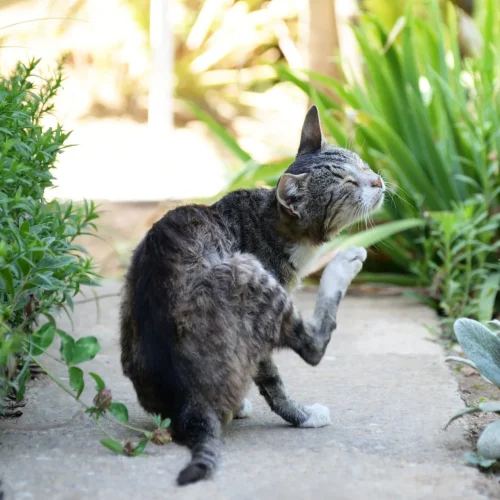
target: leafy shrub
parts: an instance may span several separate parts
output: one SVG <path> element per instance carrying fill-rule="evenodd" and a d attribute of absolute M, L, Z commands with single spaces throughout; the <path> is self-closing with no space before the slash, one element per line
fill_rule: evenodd
<path fill-rule="evenodd" d="M 45 79 L 36 74 L 39 61 L 33 60 L 27 65 L 19 63 L 11 77 L 0 79 L 0 415 L 6 411 L 4 404 L 6 396 L 19 401 L 24 395 L 31 363 L 38 365 L 54 382 L 86 408 L 96 423 L 108 437 L 100 442 L 107 448 L 117 453 L 133 456 L 142 454 L 148 442 L 163 444 L 171 440 L 167 430 L 170 420 L 162 420 L 157 415 L 153 418 L 156 428 L 153 432 L 132 427 L 128 423 L 128 410 L 122 403 L 113 401 L 111 392 L 99 375 L 93 373 L 89 374 L 96 383 L 96 394 L 92 407 L 79 400 L 85 386 L 83 370 L 77 365 L 94 358 L 101 348 L 96 337 L 82 337 L 77 340 L 57 327 L 53 314 L 63 309 L 70 316 L 74 297 L 83 285 L 95 285 L 97 277 L 93 270 L 91 259 L 75 241 L 78 236 L 93 233 L 98 215 L 94 204 L 85 202 L 80 206 L 45 200 L 45 190 L 53 185 L 52 169 L 69 135 L 59 125 L 54 128 L 44 126 L 43 121 L 53 110 L 52 99 L 61 87 L 62 79 L 61 64 L 51 78 Z M 43 355 L 54 357 L 46 351 L 58 336 L 60 340 L 60 361 L 68 367 L 69 387 L 49 372 L 39 358 Z M 135 446 L 129 439 L 124 443 L 117 441 L 99 423 L 99 417 L 107 418 L 107 411 L 114 417 L 113 421 L 143 435 L 143 439 Z"/>
<path fill-rule="evenodd" d="M 497 300 L 498 280 L 490 275 L 491 268 L 498 265 L 500 242 L 500 102 L 498 98 L 498 82 L 500 78 L 500 52 L 494 44 L 500 39 L 497 9 L 492 0 L 485 2 L 481 31 L 484 43 L 481 53 L 475 58 L 461 58 L 457 32 L 456 11 L 449 5 L 445 24 L 437 0 L 430 0 L 427 19 L 413 17 L 410 8 L 389 32 L 375 17 L 365 16 L 354 28 L 365 69 L 363 80 L 345 84 L 318 73 L 296 71 L 280 64 L 276 68 L 282 79 L 292 83 L 307 93 L 319 108 L 325 130 L 339 146 L 355 148 L 372 166 L 385 176 L 392 198 L 375 218 L 375 224 L 385 223 L 385 244 L 378 247 L 378 271 L 388 261 L 391 273 L 382 275 L 384 280 L 411 283 L 426 287 L 434 304 L 451 317 L 470 316 L 490 319 L 500 308 Z M 273 186 L 290 160 L 269 165 L 257 165 L 233 139 L 207 116 L 204 120 L 245 165 L 230 188 L 264 184 Z M 357 244 L 374 244 L 372 229 L 357 237 Z M 393 224 L 402 221 L 409 223 L 406 227 Z M 489 301 L 480 301 L 487 294 Z"/>
<path fill-rule="evenodd" d="M 429 294 L 434 300 L 446 318 L 444 323 L 449 323 L 459 316 L 474 317 L 485 322 L 491 319 L 494 312 L 495 300 L 500 284 L 500 272 L 498 264 L 492 258 L 500 246 L 498 235 L 500 214 L 490 216 L 481 203 L 471 202 L 456 207 L 454 211 L 432 212 L 425 215 L 427 222 L 427 235 L 422 240 L 424 251 L 424 258 L 416 264 L 420 275 L 430 283 Z"/>
<path fill-rule="evenodd" d="M 44 128 L 42 122 L 53 110 L 52 100 L 62 84 L 61 66 L 54 75 L 39 86 L 33 82 L 44 80 L 35 73 L 39 61 L 33 60 L 27 65 L 19 64 L 11 77 L 0 80 L 0 327 L 0 406 L 7 392 L 13 391 L 18 399 L 22 398 L 32 356 L 38 355 L 51 344 L 57 331 L 62 338 L 68 339 L 65 333 L 56 330 L 52 313 L 59 308 L 72 308 L 72 297 L 79 291 L 81 284 L 95 284 L 91 261 L 74 242 L 75 238 L 95 227 L 93 221 L 98 217 L 93 204 L 85 203 L 83 207 L 75 207 L 71 203 L 64 205 L 56 201 L 46 202 L 43 191 L 52 186 L 53 178 L 51 171 L 69 136 L 61 127 Z M 93 339 L 87 342 L 86 351 L 78 350 L 79 360 L 90 359 L 98 350 L 97 340 Z M 49 321 L 38 329 L 37 325 L 43 315 Z M 69 347 L 66 352 L 69 357 Z"/>
<path fill-rule="evenodd" d="M 456 321 L 454 326 L 456 336 L 464 352 L 469 359 L 452 356 L 447 358 L 447 361 L 457 362 L 468 365 L 478 371 L 487 382 L 500 388 L 500 321 L 496 320 L 487 323 L 489 328 L 476 321 L 462 318 Z M 477 443 L 477 454 L 467 453 L 466 458 L 469 463 L 484 468 L 488 468 L 500 461 L 500 421 L 496 420 L 485 428 Z M 500 414 L 500 401 L 480 403 L 476 406 L 463 409 L 452 417 L 446 427 L 456 419 L 468 414 L 484 412 L 491 412 Z"/>

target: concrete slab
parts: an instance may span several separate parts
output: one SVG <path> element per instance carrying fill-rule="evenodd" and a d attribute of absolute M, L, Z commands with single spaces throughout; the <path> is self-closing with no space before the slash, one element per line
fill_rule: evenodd
<path fill-rule="evenodd" d="M 338 329 L 320 366 L 312 369 L 291 352 L 281 352 L 276 357 L 290 395 L 305 403 L 323 402 L 331 409 L 333 425 L 320 429 L 295 429 L 288 426 L 269 410 L 254 389 L 250 395 L 255 411 L 250 419 L 234 422 L 226 428 L 223 464 L 212 480 L 180 489 L 175 486 L 175 477 L 188 458 L 188 451 L 174 444 L 148 447 L 148 459 L 115 456 L 99 445 L 101 434 L 76 404 L 46 378 L 36 381 L 27 396 L 28 402 L 23 416 L 17 420 L 0 422 L 0 472 L 6 500 L 143 498 L 236 499 L 313 498 L 326 499 L 482 499 L 498 497 L 500 489 L 475 470 L 463 465 L 463 453 L 470 447 L 464 436 L 464 424 L 457 422 L 445 433 L 442 429 L 451 413 L 463 406 L 454 379 L 444 363 L 440 346 L 427 340 L 425 324 L 432 325 L 436 322 L 433 312 L 412 300 L 399 297 L 348 297 L 341 306 Z M 84 365 L 85 370 L 101 374 L 117 400 L 128 404 L 131 422 L 139 426 L 150 426 L 148 418 L 138 406 L 131 384 L 123 377 L 119 366 L 117 308 L 119 283 L 109 282 L 97 293 L 108 296 L 99 302 L 99 309 L 93 301 L 77 304 L 74 316 L 74 335 L 97 335 L 103 348 L 95 360 Z M 315 298 L 314 290 L 297 293 L 297 300 L 304 312 L 311 312 Z M 49 359 L 46 363 L 64 379 L 66 374 L 62 366 Z M 83 399 L 91 402 L 93 385 L 90 380 Z M 131 434 L 113 427 L 114 434 L 124 439 Z M 61 320 L 61 328 L 72 329 L 66 320 Z"/>

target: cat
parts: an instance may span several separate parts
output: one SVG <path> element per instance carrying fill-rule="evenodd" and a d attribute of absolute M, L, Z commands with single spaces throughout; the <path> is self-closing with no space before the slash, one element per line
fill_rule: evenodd
<path fill-rule="evenodd" d="M 232 419 L 248 416 L 251 404 L 244 399 L 253 381 L 273 411 L 295 427 L 321 427 L 330 423 L 329 409 L 317 403 L 307 407 L 289 398 L 272 357 L 273 349 L 291 348 L 310 365 L 317 365 L 322 358 L 336 325 L 337 308 L 351 281 L 361 268 L 366 256 L 365 249 L 353 247 L 340 253 L 326 266 L 321 279 L 316 307 L 312 319 L 302 319 L 288 292 L 297 285 L 315 251 L 343 228 L 380 207 L 384 199 L 385 183 L 354 152 L 328 145 L 323 138 L 317 108 L 313 106 L 306 115 L 297 156 L 273 189 L 238 190 L 228 194 L 211 206 L 187 205 L 170 211 L 154 224 L 134 252 L 126 277 L 121 308 L 121 358 L 124 374 L 131 379 L 140 403 L 146 411 L 170 418 L 173 439 L 191 449 L 192 459 L 177 477 L 178 484 L 183 485 L 209 477 L 216 467 L 220 456 L 222 426 Z"/>

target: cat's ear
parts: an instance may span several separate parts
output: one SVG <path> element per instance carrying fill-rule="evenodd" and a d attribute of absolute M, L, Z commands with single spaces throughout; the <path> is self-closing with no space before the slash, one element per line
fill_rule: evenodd
<path fill-rule="evenodd" d="M 312 106 L 306 115 L 302 129 L 300 144 L 297 155 L 298 156 L 305 154 L 312 153 L 321 149 L 324 141 L 323 139 L 320 122 L 318 110 L 316 106 Z"/>
<path fill-rule="evenodd" d="M 307 174 L 306 173 L 297 175 L 284 173 L 279 180 L 276 192 L 278 201 L 285 211 L 294 216 L 300 219 L 300 214 L 295 205 L 296 197 Z"/>

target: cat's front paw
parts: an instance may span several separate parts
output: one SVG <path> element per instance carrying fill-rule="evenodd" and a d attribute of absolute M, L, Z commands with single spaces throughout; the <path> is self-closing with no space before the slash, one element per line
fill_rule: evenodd
<path fill-rule="evenodd" d="M 334 258 L 326 267 L 323 273 L 321 281 L 321 286 L 324 290 L 329 292 L 340 291 L 343 296 L 354 277 L 359 273 L 367 256 L 365 248 L 353 246 L 346 250 L 339 252 Z"/>
<path fill-rule="evenodd" d="M 305 410 L 307 411 L 309 415 L 306 421 L 300 424 L 299 427 L 306 428 L 317 428 L 326 426 L 331 424 L 330 412 L 328 408 L 320 404 L 314 404 L 309 406 L 305 406 Z"/>

